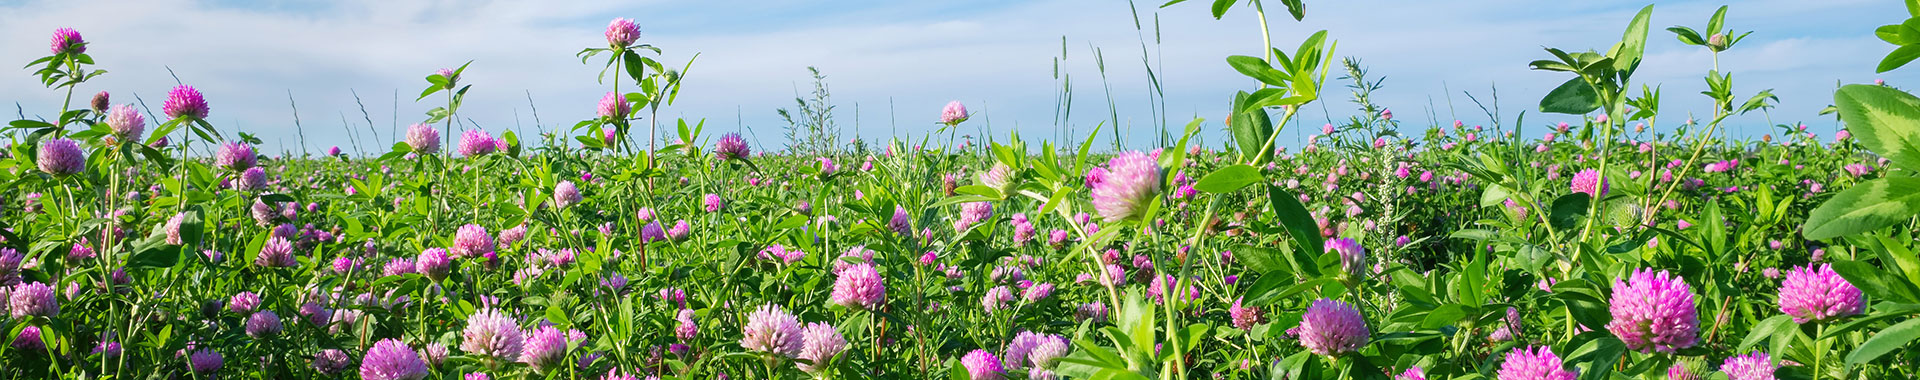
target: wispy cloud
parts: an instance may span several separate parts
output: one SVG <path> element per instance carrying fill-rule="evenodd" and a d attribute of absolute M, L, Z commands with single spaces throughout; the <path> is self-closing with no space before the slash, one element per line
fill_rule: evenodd
<path fill-rule="evenodd" d="M 411 102 L 432 70 L 474 60 L 465 78 L 476 86 L 462 115 L 484 129 L 534 131 L 533 105 L 547 130 L 593 116 L 594 103 L 610 86 L 597 83 L 598 63 L 581 64 L 572 54 L 602 41 L 601 28 L 613 17 L 634 17 L 645 27 L 645 41 L 666 48 L 665 62 L 681 63 L 699 53 L 678 104 L 663 111 L 663 118 L 709 119 L 709 130 L 748 127 L 763 145 L 779 146 L 782 124 L 772 111 L 807 89 L 805 66 L 820 66 L 830 78 L 844 128 L 870 138 L 928 131 L 942 103 L 961 99 L 992 122 L 996 135 L 1016 128 L 1030 138 L 1052 135 L 1057 85 L 1054 59 L 1066 51 L 1062 70 L 1072 76 L 1075 96 L 1071 121 L 1078 132 L 1109 119 L 1105 85 L 1111 85 L 1115 108 L 1135 147 L 1148 143 L 1154 123 L 1142 47 L 1166 92 L 1166 120 L 1176 128 L 1195 115 L 1218 121 L 1231 94 L 1252 84 L 1223 64 L 1227 54 L 1258 55 L 1261 39 L 1250 11 L 1236 8 L 1225 20 L 1213 20 L 1200 3 L 1160 10 L 1157 2 L 1139 4 L 1140 32 L 1126 3 L 1097 0 L 995 1 L 860 1 L 825 4 L 799 0 L 631 3 L 512 1 L 276 1 L 107 0 L 84 2 L 29 0 L 0 7 L 0 31 L 15 36 L 43 36 L 56 27 L 76 26 L 94 43 L 90 51 L 111 73 L 82 91 L 111 90 L 122 103 L 138 92 L 153 107 L 174 81 L 168 69 L 212 98 L 216 126 L 260 134 L 273 149 L 299 150 L 288 95 L 298 102 L 309 149 L 349 144 L 341 119 L 354 126 L 360 144 L 375 150 L 390 143 L 389 128 L 416 120 L 435 102 Z M 1563 76 L 1526 70 L 1525 62 L 1544 57 L 1541 46 L 1605 50 L 1639 6 L 1626 3 L 1496 0 L 1456 2 L 1400 1 L 1311 2 L 1306 22 L 1274 14 L 1274 44 L 1289 47 L 1314 30 L 1326 29 L 1340 42 L 1338 55 L 1358 57 L 1389 86 L 1374 99 L 1411 117 L 1431 105 L 1440 122 L 1487 123 L 1460 93 L 1498 86 L 1505 117 L 1529 108 Z M 1760 30 L 1742 46 L 1721 56 L 1721 69 L 1734 72 L 1742 95 L 1772 87 L 1782 100 L 1772 122 L 1818 121 L 1835 82 L 1871 82 L 1873 65 L 1887 50 L 1858 19 L 1901 12 L 1897 3 L 1860 0 L 1804 1 L 1766 0 L 1737 4 L 1728 17 L 1734 27 Z M 1717 4 L 1689 0 L 1659 5 L 1640 82 L 1661 85 L 1669 112 L 1707 113 L 1701 76 L 1713 63 L 1704 51 L 1676 43 L 1664 26 L 1702 24 Z M 32 116 L 52 114 L 64 94 L 46 90 L 24 71 L 0 77 L 0 90 Z M 46 50 L 42 37 L 0 40 L 0 62 L 27 62 Z M 1342 91 L 1327 92 L 1334 119 L 1351 113 Z M 1745 132 L 1764 133 L 1765 115 L 1734 118 Z M 360 93 L 375 124 L 367 127 L 349 91 Z M 1107 67 L 1104 84 L 1091 54 L 1098 48 Z M 1325 120 L 1318 107 L 1307 107 L 1303 120 Z M 1897 71 L 1883 77 L 1897 84 L 1913 77 Z"/>

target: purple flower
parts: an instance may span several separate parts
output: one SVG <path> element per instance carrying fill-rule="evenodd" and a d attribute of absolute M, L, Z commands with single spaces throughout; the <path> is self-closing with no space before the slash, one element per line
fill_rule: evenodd
<path fill-rule="evenodd" d="M 485 228 L 475 224 L 468 224 L 458 228 L 451 253 L 455 257 L 478 257 L 494 251 L 495 247 L 494 239 L 489 235 Z"/>
<path fill-rule="evenodd" d="M 278 315 L 271 311 L 263 310 L 253 314 L 246 320 L 244 328 L 247 335 L 257 339 L 262 339 L 271 337 L 279 334 L 283 329 L 282 321 Z"/>
<path fill-rule="evenodd" d="M 565 356 L 568 346 L 563 332 L 552 326 L 543 326 L 536 330 L 526 337 L 523 354 L 520 361 L 529 365 L 539 371 L 545 372 L 556 364 L 560 363 Z"/>
<path fill-rule="evenodd" d="M 1004 373 L 1001 360 L 996 357 L 990 352 L 980 349 L 976 349 L 963 357 L 961 363 L 965 368 L 971 380 L 1004 380 Z"/>
<path fill-rule="evenodd" d="M 1707 376 L 1703 371 L 1703 363 L 1695 360 L 1682 360 L 1673 364 L 1667 371 L 1667 380 L 1702 380 Z"/>
<path fill-rule="evenodd" d="M 342 373 L 349 369 L 353 366 L 353 360 L 350 355 L 343 351 L 338 349 L 325 349 L 316 353 L 311 361 L 311 365 L 314 370 L 324 375 L 337 375 Z"/>
<path fill-rule="evenodd" d="M 23 328 L 18 335 L 14 337 L 10 344 L 11 347 L 17 350 L 36 352 L 40 352 L 46 350 L 39 326 L 30 325 Z"/>
<path fill-rule="evenodd" d="M 750 153 L 750 149 L 741 136 L 737 133 L 729 133 L 724 135 L 716 141 L 715 152 L 720 159 L 725 160 L 743 160 L 747 158 Z"/>
<path fill-rule="evenodd" d="M 331 146 L 327 152 L 327 156 L 339 156 L 342 154 L 341 149 L 337 146 Z"/>
<path fill-rule="evenodd" d="M 965 106 L 960 102 L 956 100 L 947 104 L 942 110 L 941 123 L 949 125 L 956 125 L 967 120 L 970 116 Z"/>
<path fill-rule="evenodd" d="M 444 279 L 449 275 L 451 268 L 451 261 L 445 249 L 435 247 L 427 249 L 420 254 L 415 261 L 415 271 L 435 281 L 439 281 Z"/>
<path fill-rule="evenodd" d="M 1008 303 L 1013 301 L 1014 297 L 1010 289 L 1005 286 L 997 286 L 990 289 L 982 296 L 981 303 L 984 310 L 990 313 L 996 311 L 1006 308 Z"/>
<path fill-rule="evenodd" d="M 600 101 L 598 105 L 598 116 L 609 119 L 624 119 L 630 113 L 632 105 L 626 98 L 615 92 L 608 92 Z"/>
<path fill-rule="evenodd" d="M 35 282 L 16 285 L 11 289 L 9 303 L 10 314 L 16 318 L 23 318 L 33 316 L 38 316 L 50 318 L 56 317 L 59 313 L 59 307 L 53 289 L 44 283 Z"/>
<path fill-rule="evenodd" d="M 1860 314 L 1864 309 L 1864 301 L 1862 292 L 1832 269 L 1831 264 L 1822 264 L 1816 267 L 1808 266 L 1796 267 L 1787 272 L 1778 294 L 1779 311 L 1792 317 L 1797 323 L 1824 322 L 1837 318 Z"/>
<path fill-rule="evenodd" d="M 725 204 L 722 198 L 716 194 L 709 193 L 703 196 L 703 206 L 705 210 L 710 213 L 714 212 L 718 212 L 724 209 Z"/>
<path fill-rule="evenodd" d="M 467 323 L 462 332 L 463 341 L 460 348 L 467 353 L 491 357 L 501 361 L 518 361 L 523 350 L 524 334 L 515 319 L 496 309 L 486 308 L 478 311 L 467 319 Z"/>
<path fill-rule="evenodd" d="M 106 122 L 115 136 L 122 141 L 132 141 L 140 139 L 145 129 L 146 118 L 130 105 L 113 106 L 107 115 Z"/>
<path fill-rule="evenodd" d="M 250 314 L 258 308 L 261 302 L 260 297 L 254 292 L 243 291 L 231 297 L 228 302 L 228 306 L 232 311 L 242 314 Z"/>
<path fill-rule="evenodd" d="M 428 369 L 425 362 L 408 346 L 400 340 L 388 338 L 378 341 L 368 350 L 362 360 L 360 371 L 361 379 L 370 380 L 418 380 L 428 376 Z"/>
<path fill-rule="evenodd" d="M 457 84 L 460 78 L 458 73 L 452 68 L 440 68 L 434 75 L 446 80 L 444 87 L 446 89 L 452 89 L 457 86 Z"/>
<path fill-rule="evenodd" d="M 42 142 L 37 152 L 37 163 L 40 170 L 49 174 L 57 176 L 65 176 L 79 173 L 85 169 L 87 156 L 73 139 L 57 138 Z"/>
<path fill-rule="evenodd" d="M 201 349 L 190 354 L 188 359 L 189 367 L 192 371 L 203 377 L 210 377 L 224 366 L 224 359 L 221 354 L 211 349 Z"/>
<path fill-rule="evenodd" d="M 215 160 L 215 165 L 237 172 L 243 171 L 256 166 L 257 158 L 253 148 L 242 142 L 229 142 L 222 145 L 216 153 Z"/>
<path fill-rule="evenodd" d="M 1256 325 L 1264 321 L 1264 316 L 1262 310 L 1257 307 L 1243 307 L 1241 300 L 1236 299 L 1229 310 L 1229 315 L 1233 326 L 1238 329 L 1245 330 L 1249 330 Z"/>
<path fill-rule="evenodd" d="M 1502 366 L 1497 373 L 1499 380 L 1572 380 L 1577 377 L 1576 373 L 1567 370 L 1561 358 L 1554 354 L 1549 347 L 1537 347 L 1529 346 L 1519 348 L 1508 353 Z"/>
<path fill-rule="evenodd" d="M 1394 376 L 1393 380 L 1428 380 L 1423 369 L 1417 366 L 1414 366 L 1399 374 Z"/>
<path fill-rule="evenodd" d="M 907 209 L 897 205 L 892 217 L 889 222 L 889 228 L 896 233 L 901 235 L 910 237 L 913 233 L 909 214 Z"/>
<path fill-rule="evenodd" d="M 980 173 L 977 178 L 980 184 L 987 187 L 993 188 L 1002 193 L 1006 193 L 1011 189 L 1014 172 L 1012 168 L 1003 163 L 995 162 L 993 166 L 989 169 Z"/>
<path fill-rule="evenodd" d="M 1606 327 L 1631 349 L 1644 353 L 1658 352 L 1671 354 L 1678 350 L 1693 347 L 1698 341 L 1699 323 L 1693 294 L 1683 278 L 1671 275 L 1664 270 L 1656 272 L 1650 269 L 1639 269 L 1626 278 L 1615 281 L 1610 308 L 1613 320 Z"/>
<path fill-rule="evenodd" d="M 610 47 L 616 50 L 623 50 L 633 44 L 641 35 L 639 28 L 633 21 L 625 18 L 616 18 L 610 22 L 605 32 L 605 36 Z"/>
<path fill-rule="evenodd" d="M 1520 335 L 1522 318 L 1517 309 L 1513 307 L 1508 307 L 1506 318 L 1497 326 L 1493 332 L 1489 334 L 1489 340 L 1496 342 L 1503 342 L 1513 340 Z"/>
<path fill-rule="evenodd" d="M 86 43 L 77 30 L 70 28 L 57 28 L 51 38 L 51 48 L 52 54 L 67 54 L 71 55 L 84 53 L 86 49 Z"/>
<path fill-rule="evenodd" d="M 859 263 L 850 266 L 839 272 L 831 293 L 831 303 L 845 307 L 856 309 L 873 309 L 885 303 L 886 291 L 883 279 L 875 267 L 869 263 Z"/>
<path fill-rule="evenodd" d="M 484 131 L 479 129 L 473 129 L 463 132 L 458 148 L 461 155 L 467 157 L 475 157 L 482 156 L 493 153 L 497 147 L 496 141 L 491 135 Z"/>
<path fill-rule="evenodd" d="M 1097 182 L 1093 180 L 1094 175 L 1090 172 L 1091 200 L 1096 210 L 1108 223 L 1138 218 L 1152 200 L 1160 193 L 1162 185 L 1161 170 L 1156 160 L 1144 153 L 1130 150 L 1111 159 Z"/>
<path fill-rule="evenodd" d="M 564 209 L 568 208 L 581 202 L 582 197 L 576 185 L 570 181 L 560 181 L 555 188 L 553 196 L 553 200 L 557 207 Z"/>
<path fill-rule="evenodd" d="M 286 238 L 275 236 L 268 239 L 260 249 L 253 264 L 264 267 L 296 267 L 297 263 L 292 253 L 293 249 L 292 243 Z"/>
<path fill-rule="evenodd" d="M 1050 297 L 1056 286 L 1051 283 L 1039 283 L 1025 289 L 1022 296 L 1023 301 L 1031 303 L 1039 301 Z"/>
<path fill-rule="evenodd" d="M 203 95 L 194 87 L 186 85 L 179 85 L 171 90 L 167 99 L 163 105 L 163 113 L 173 119 L 184 119 L 203 120 L 208 116 L 210 108 Z"/>
<path fill-rule="evenodd" d="M 1570 187 L 1572 192 L 1579 193 L 1586 193 L 1595 199 L 1605 195 L 1608 191 L 1610 187 L 1610 181 L 1605 181 L 1600 173 L 1595 169 L 1585 169 L 1575 174 L 1571 181 Z"/>
<path fill-rule="evenodd" d="M 698 325 L 694 319 L 695 315 L 694 311 L 690 309 L 680 309 L 676 316 L 676 320 L 680 323 L 676 326 L 675 333 L 675 337 L 684 341 L 694 339 L 698 334 Z"/>
<path fill-rule="evenodd" d="M 807 325 L 801 333 L 803 342 L 797 358 L 806 361 L 797 364 L 801 370 L 813 374 L 819 374 L 829 367 L 829 362 L 836 356 L 846 349 L 848 344 L 838 331 L 829 324 L 816 322 Z"/>
<path fill-rule="evenodd" d="M 1357 351 L 1369 342 L 1370 332 L 1361 314 L 1351 306 L 1341 301 L 1323 298 L 1313 302 L 1302 317 L 1299 329 L 1299 334 L 1302 345 L 1315 354 L 1331 356 Z"/>
<path fill-rule="evenodd" d="M 1324 251 L 1332 251 L 1338 253 L 1342 266 L 1347 273 L 1357 278 L 1364 275 L 1367 263 L 1366 250 L 1356 240 L 1349 238 L 1341 238 L 1324 241 Z"/>
<path fill-rule="evenodd" d="M 802 328 L 798 319 L 778 305 L 766 304 L 750 313 L 746 324 L 742 329 L 743 337 L 740 342 L 741 346 L 750 351 L 786 357 L 793 357 L 799 354 L 803 344 Z"/>
<path fill-rule="evenodd" d="M 417 123 L 412 125 L 408 128 L 405 140 L 406 144 L 411 147 L 413 152 L 423 154 L 432 154 L 436 153 L 440 150 L 441 140 L 439 131 L 430 125 Z"/>
<path fill-rule="evenodd" d="M 268 181 L 264 169 L 257 167 L 252 167 L 241 172 L 237 186 L 238 190 L 249 191 L 260 191 L 266 189 Z"/>
<path fill-rule="evenodd" d="M 973 224 L 983 221 L 991 217 L 993 213 L 991 202 L 971 202 L 960 204 L 961 209 L 958 219 L 954 221 L 953 226 L 956 232 L 964 231 Z"/>
<path fill-rule="evenodd" d="M 1729 380 L 1774 380 L 1775 367 L 1772 363 L 1768 354 L 1756 351 L 1749 354 L 1731 357 L 1727 358 L 1723 363 L 1720 370 L 1728 375 Z"/>
<path fill-rule="evenodd" d="M 690 223 L 683 219 L 677 220 L 673 227 L 670 228 L 666 231 L 668 238 L 674 241 L 684 241 L 690 237 L 691 229 Z"/>

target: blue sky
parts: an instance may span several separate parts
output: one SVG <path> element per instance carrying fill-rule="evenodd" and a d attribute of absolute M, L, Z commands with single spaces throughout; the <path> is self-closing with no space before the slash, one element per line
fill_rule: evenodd
<path fill-rule="evenodd" d="M 530 135 L 539 128 L 550 130 L 589 118 L 608 85 L 595 83 L 598 64 L 582 65 L 572 53 L 604 43 L 600 31 L 615 16 L 639 21 L 645 42 L 667 49 L 662 59 L 676 65 L 699 53 L 678 103 L 661 111 L 663 119 L 707 119 L 709 131 L 744 130 L 764 149 L 781 146 L 784 123 L 774 113 L 809 88 L 806 66 L 818 66 L 828 75 L 843 132 L 868 138 L 927 133 L 947 100 L 961 100 L 979 116 L 968 127 L 990 127 L 997 136 L 1015 129 L 1030 140 L 1056 135 L 1054 60 L 1067 42 L 1062 70 L 1073 78 L 1072 129 L 1081 134 L 1109 117 L 1105 85 L 1109 85 L 1130 148 L 1145 148 L 1160 119 L 1176 128 L 1196 116 L 1209 119 L 1206 144 L 1221 145 L 1219 120 L 1232 93 L 1253 85 L 1223 63 L 1228 54 L 1259 55 L 1260 35 L 1251 11 L 1242 8 L 1214 21 L 1202 0 L 1158 10 L 1158 1 L 1136 4 L 1146 32 L 1136 31 L 1128 2 L 1110 0 L 928 1 L 653 1 L 619 2 L 341 0 L 337 1 L 0 0 L 0 31 L 18 37 L 0 41 L 0 62 L 23 64 L 46 53 L 46 35 L 59 26 L 77 27 L 92 44 L 89 51 L 110 74 L 84 86 L 81 92 L 111 91 L 116 103 L 133 102 L 136 93 L 156 112 L 175 75 L 208 95 L 216 127 L 261 135 L 267 151 L 300 150 L 288 94 L 297 102 L 308 149 L 385 149 L 395 123 L 403 128 L 436 104 L 411 102 L 433 70 L 474 60 L 464 80 L 476 85 L 462 111 L 473 127 Z M 1528 71 L 1526 62 L 1547 57 L 1543 45 L 1578 50 L 1608 48 L 1643 2 L 1498 0 L 1452 1 L 1310 1 L 1307 21 L 1297 23 L 1277 10 L 1270 21 L 1276 45 L 1290 49 L 1314 30 L 1327 29 L 1340 46 L 1337 55 L 1358 57 L 1387 86 L 1374 100 L 1395 110 L 1403 129 L 1418 131 L 1430 123 L 1489 123 L 1463 92 L 1485 99 L 1497 85 L 1504 118 L 1535 107 L 1540 96 L 1566 78 L 1564 74 Z M 1733 73 L 1740 98 L 1769 87 L 1781 98 L 1772 123 L 1804 121 L 1823 136 L 1830 136 L 1835 122 L 1814 113 L 1829 104 L 1835 83 L 1861 83 L 1883 78 L 1897 87 L 1915 79 L 1914 68 L 1876 76 L 1871 69 L 1891 47 L 1871 37 L 1872 28 L 1905 18 L 1900 3 L 1882 0 L 1751 0 L 1734 5 L 1727 24 L 1754 35 L 1721 57 L 1722 69 Z M 1663 28 L 1677 24 L 1702 28 L 1717 2 L 1667 0 L 1656 5 L 1647 58 L 1635 80 L 1664 90 L 1662 129 L 1709 108 L 1701 77 L 1713 64 L 1704 49 L 1680 44 Z M 27 116 L 54 114 L 64 94 L 42 88 L 26 70 L 0 77 L 0 101 L 17 102 Z M 1142 57 L 1142 42 L 1166 90 L 1165 116 L 1153 115 Z M 1336 121 L 1355 111 L 1336 82 L 1322 100 Z M 1766 133 L 1767 117 L 1757 113 L 1731 119 L 1739 136 Z M 1304 108 L 1299 138 L 1329 118 L 1318 105 Z M 1529 112 L 1531 126 L 1570 118 Z M 1091 52 L 1100 48 L 1107 66 L 1104 86 Z M 364 117 L 352 94 L 366 103 Z"/>

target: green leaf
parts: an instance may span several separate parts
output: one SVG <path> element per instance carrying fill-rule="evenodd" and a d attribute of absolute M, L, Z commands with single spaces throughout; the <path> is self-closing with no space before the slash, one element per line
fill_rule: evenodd
<path fill-rule="evenodd" d="M 1878 269 L 1875 265 L 1863 262 L 1840 260 L 1832 263 L 1832 269 L 1843 278 L 1867 295 L 1874 298 L 1897 301 L 1903 303 L 1920 303 L 1920 290 L 1916 290 L 1911 284 Z"/>
<path fill-rule="evenodd" d="M 1264 59 L 1257 57 L 1234 55 L 1227 58 L 1229 65 L 1238 72 L 1266 84 L 1278 87 L 1287 87 L 1289 78 L 1284 73 L 1274 68 Z"/>
<path fill-rule="evenodd" d="M 1325 250 L 1318 224 L 1313 220 L 1311 215 L 1299 201 L 1295 195 L 1280 187 L 1268 183 L 1269 204 L 1276 217 L 1285 227 L 1296 245 L 1296 253 L 1317 253 Z"/>
<path fill-rule="evenodd" d="M 1237 2 L 1237 0 L 1215 0 L 1211 6 L 1211 11 L 1213 16 L 1217 20 L 1222 18 L 1227 10 Z"/>
<path fill-rule="evenodd" d="M 1540 109 L 1543 112 L 1580 115 L 1591 112 L 1602 107 L 1598 95 L 1583 79 L 1576 77 L 1565 82 L 1553 90 L 1541 100 Z"/>
<path fill-rule="evenodd" d="M 1802 228 L 1803 237 L 1812 240 L 1822 240 L 1874 231 L 1911 220 L 1916 214 L 1920 214 L 1920 178 L 1904 177 L 1890 177 L 1868 181 L 1842 191 L 1812 211 Z"/>
<path fill-rule="evenodd" d="M 1848 85 L 1835 92 L 1835 106 L 1839 109 L 1841 118 L 1860 143 L 1871 151 L 1889 159 L 1897 166 L 1909 170 L 1920 170 L 1920 99 L 1911 94 L 1885 86 L 1867 85 Z"/>
<path fill-rule="evenodd" d="M 1895 350 L 1908 346 L 1913 340 L 1920 337 L 1920 319 L 1912 319 L 1892 326 L 1873 335 L 1847 356 L 1847 364 L 1852 365 L 1864 364 Z"/>
<path fill-rule="evenodd" d="M 1904 45 L 1889 53 L 1879 64 L 1876 70 L 1877 73 L 1884 73 L 1901 67 L 1920 57 L 1920 45 Z"/>
<path fill-rule="evenodd" d="M 1790 315 L 1776 315 L 1754 325 L 1747 336 L 1742 340 L 1737 351 L 1744 352 L 1748 350 L 1755 345 L 1768 338 L 1774 336 L 1777 332 L 1788 329 L 1795 329 L 1798 325 L 1794 323 Z"/>
<path fill-rule="evenodd" d="M 1630 23 L 1623 36 L 1620 47 L 1614 61 L 1614 68 L 1619 71 L 1630 72 L 1640 63 L 1644 52 L 1646 39 L 1653 5 L 1650 4 L 1643 8 Z"/>
<path fill-rule="evenodd" d="M 1570 229 L 1577 226 L 1587 215 L 1591 198 L 1587 193 L 1572 193 L 1560 197 L 1554 200 L 1551 206 L 1551 211 L 1549 215 L 1549 222 L 1553 228 L 1563 230 Z"/>
<path fill-rule="evenodd" d="M 1237 164 L 1210 173 L 1201 179 L 1194 185 L 1194 189 L 1214 193 L 1227 193 L 1236 191 L 1252 184 L 1260 182 L 1264 179 L 1259 169 L 1249 165 Z"/>
<path fill-rule="evenodd" d="M 1257 273 L 1271 273 L 1277 271 L 1292 272 L 1293 268 L 1289 261 L 1277 250 L 1241 244 L 1231 247 L 1235 261 L 1242 263 L 1250 270 Z"/>
<path fill-rule="evenodd" d="M 1699 33 L 1689 28 L 1682 26 L 1676 26 L 1665 29 L 1676 34 L 1677 39 L 1686 44 L 1698 46 L 1703 45 L 1707 42 Z"/>

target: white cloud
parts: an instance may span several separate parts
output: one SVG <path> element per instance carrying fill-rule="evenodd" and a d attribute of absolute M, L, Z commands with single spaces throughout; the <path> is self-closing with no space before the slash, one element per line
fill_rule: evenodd
<path fill-rule="evenodd" d="M 667 49 L 664 60 L 674 66 L 699 53 L 678 104 L 663 111 L 663 117 L 707 118 L 710 132 L 745 123 L 764 145 L 779 145 L 782 125 L 772 111 L 809 89 L 804 66 L 820 66 L 829 77 L 845 128 L 852 134 L 854 103 L 860 106 L 859 134 L 870 138 L 888 135 L 889 101 L 902 132 L 924 133 L 943 103 L 958 98 L 978 110 L 1000 136 L 1015 125 L 1028 138 L 1051 136 L 1056 86 L 1053 63 L 1067 37 L 1064 67 L 1074 82 L 1073 124 L 1079 133 L 1109 118 L 1105 90 L 1092 58 L 1092 46 L 1103 52 L 1115 105 L 1137 148 L 1146 142 L 1152 122 L 1140 46 L 1144 37 L 1165 92 L 1170 129 L 1195 116 L 1218 120 L 1230 95 L 1253 83 L 1225 67 L 1225 55 L 1259 55 L 1260 35 L 1249 9 L 1236 8 L 1223 20 L 1213 20 L 1199 2 L 1157 11 L 1157 1 L 1138 4 L 1146 32 L 1137 32 L 1125 3 L 1093 0 L 1051 0 L 972 8 L 963 3 L 883 3 L 867 9 L 839 10 L 805 2 L 644 3 L 615 6 L 600 2 L 489 1 L 402 1 L 290 2 L 240 9 L 187 0 L 28 1 L 0 11 L 0 31 L 17 36 L 43 36 L 58 26 L 78 27 L 94 45 L 89 52 L 113 73 L 83 87 L 82 93 L 109 89 L 124 103 L 136 92 L 155 108 L 173 81 L 166 68 L 207 93 L 214 105 L 213 121 L 224 130 L 244 129 L 297 151 L 287 93 L 298 101 L 310 148 L 348 144 L 340 123 L 343 113 L 368 150 L 386 146 L 396 91 L 402 126 L 436 103 L 411 101 L 434 69 L 475 61 L 464 79 L 476 86 L 462 114 L 493 132 L 519 125 L 523 135 L 533 132 L 529 95 L 548 129 L 588 117 L 607 86 L 595 83 L 598 63 L 582 64 L 572 54 L 600 42 L 605 19 L 635 17 L 647 30 L 645 40 Z M 1296 23 L 1278 9 L 1271 10 L 1274 44 L 1288 50 L 1313 30 L 1329 28 L 1342 56 L 1357 56 L 1388 84 L 1375 100 L 1398 110 L 1404 121 L 1423 122 L 1430 99 L 1443 123 L 1451 120 L 1448 102 L 1470 123 L 1485 121 L 1460 93 L 1500 86 L 1505 117 L 1529 108 L 1564 76 L 1526 70 L 1525 62 L 1546 57 L 1540 46 L 1602 49 L 1615 40 L 1636 7 L 1586 3 L 1491 0 L 1470 3 L 1421 1 L 1309 2 L 1308 20 Z M 1744 29 L 1766 27 L 1721 60 L 1736 75 L 1741 93 L 1773 87 L 1783 100 L 1774 120 L 1815 120 L 1835 81 L 1870 82 L 1874 63 L 1887 50 L 1853 19 L 1898 7 L 1861 0 L 1815 2 L 1768 0 L 1734 7 L 1728 23 Z M 1702 1 L 1657 7 L 1648 57 L 1639 81 L 1663 84 L 1670 113 L 1705 109 L 1700 78 L 1712 61 L 1697 48 L 1675 44 L 1665 25 L 1702 25 L 1715 5 Z M 13 94 L 29 115 L 52 115 L 63 94 L 41 88 L 26 71 L 0 76 L 0 93 Z M 0 62 L 26 63 L 46 50 L 43 37 L 0 40 Z M 1327 106 L 1336 115 L 1349 114 L 1342 82 L 1328 85 Z M 349 90 L 358 91 L 382 136 L 370 137 Z M 1303 120 L 1325 120 L 1316 107 L 1307 107 Z M 1898 84 L 1912 75 L 1895 72 L 1884 77 Z M 1156 22 L 1163 43 L 1153 44 Z M 1758 116 L 1735 121 L 1760 124 Z"/>

